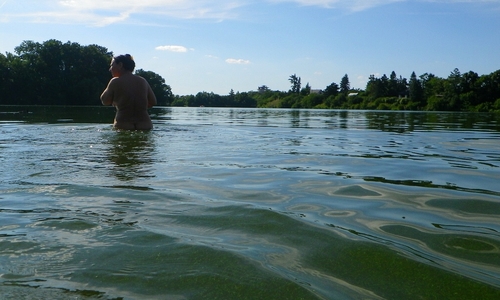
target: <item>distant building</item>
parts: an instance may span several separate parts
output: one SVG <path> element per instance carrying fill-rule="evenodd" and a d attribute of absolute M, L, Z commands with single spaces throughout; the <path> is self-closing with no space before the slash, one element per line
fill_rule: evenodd
<path fill-rule="evenodd" d="M 311 89 L 310 92 L 310 94 L 321 94 L 324 92 L 320 89 Z"/>
<path fill-rule="evenodd" d="M 349 93 L 348 96 L 349 97 L 357 96 L 359 93 Z"/>

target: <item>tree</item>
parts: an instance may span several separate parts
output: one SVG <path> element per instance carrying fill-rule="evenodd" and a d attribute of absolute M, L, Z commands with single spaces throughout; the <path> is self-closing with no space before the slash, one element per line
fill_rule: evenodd
<path fill-rule="evenodd" d="M 291 88 L 290 92 L 292 93 L 299 94 L 301 90 L 301 79 L 299 76 L 298 78 L 296 74 L 294 74 L 289 77 L 289 80 L 291 84 Z"/>
<path fill-rule="evenodd" d="M 423 104 L 424 99 L 423 96 L 423 91 L 422 86 L 420 81 L 417 77 L 414 71 L 411 75 L 410 77 L 409 88 L 410 101 L 420 104 Z"/>
<path fill-rule="evenodd" d="M 324 97 L 327 98 L 331 96 L 335 97 L 336 96 L 338 95 L 339 91 L 339 86 L 334 82 L 331 83 L 331 84 L 326 87 L 323 93 Z"/>
<path fill-rule="evenodd" d="M 106 48 L 94 45 L 84 46 L 69 42 L 63 43 L 54 39 L 41 43 L 30 41 L 23 41 L 15 50 L 16 55 L 8 54 L 10 87 L 15 95 L 15 104 L 45 104 L 68 105 L 94 105 L 99 103 L 99 96 L 109 80 L 109 64 L 112 54 Z"/>
<path fill-rule="evenodd" d="M 396 73 L 393 71 L 392 71 L 389 78 L 387 89 L 387 96 L 390 97 L 395 97 L 399 96 L 401 92 L 400 89 L 400 80 L 398 80 Z"/>
<path fill-rule="evenodd" d="M 246 92 L 241 93 L 237 92 L 235 96 L 235 106 L 238 107 L 256 107 L 257 103 L 255 99 L 248 93 Z"/>
<path fill-rule="evenodd" d="M 301 99 L 302 108 L 314 108 L 316 107 L 322 103 L 324 99 L 323 95 L 317 94 L 318 93 L 312 93 L 314 94 L 309 94 L 306 96 Z"/>
<path fill-rule="evenodd" d="M 462 91 L 462 87 L 461 85 L 462 79 L 461 74 L 458 68 L 455 68 L 450 74 L 448 78 L 445 83 L 445 89 L 444 93 L 445 99 L 448 103 L 448 109 L 455 110 L 462 110 L 462 104 L 460 101 L 460 95 Z"/>
<path fill-rule="evenodd" d="M 301 95 L 305 96 L 309 95 L 311 91 L 311 88 L 308 82 L 305 87 L 301 89 Z"/>
<path fill-rule="evenodd" d="M 347 94 L 349 92 L 350 88 L 350 84 L 349 79 L 347 74 L 345 74 L 342 78 L 340 84 L 340 92 L 343 93 Z"/>
<path fill-rule="evenodd" d="M 373 101 L 379 98 L 386 97 L 387 95 L 386 91 L 387 91 L 386 87 L 383 80 L 379 78 L 376 78 L 373 74 L 369 76 L 369 80 L 366 87 L 366 93 L 368 96 L 370 101 Z"/>
<path fill-rule="evenodd" d="M 2 104 L 4 99 L 12 89 L 10 85 L 11 81 L 10 79 L 11 75 L 10 73 L 9 62 L 7 56 L 0 53 L 0 104 Z"/>
<path fill-rule="evenodd" d="M 231 89 L 227 97 L 228 101 L 228 104 L 232 106 L 236 102 L 235 93 L 233 89 Z"/>
<path fill-rule="evenodd" d="M 260 86 L 258 88 L 258 92 L 260 93 L 264 93 L 268 91 L 270 91 L 269 87 L 265 85 Z"/>
<path fill-rule="evenodd" d="M 189 106 L 189 103 L 193 103 L 194 101 L 194 95 L 181 96 L 177 95 L 175 97 L 174 95 L 174 100 L 172 101 L 171 106 L 177 106 L 184 107 Z"/>
<path fill-rule="evenodd" d="M 159 75 L 151 71 L 145 71 L 142 69 L 138 69 L 140 70 L 136 70 L 135 74 L 142 77 L 146 79 L 150 85 L 157 99 L 157 105 L 162 106 L 166 106 L 171 104 L 174 100 L 173 94 L 169 85 L 165 84 L 165 80 Z"/>

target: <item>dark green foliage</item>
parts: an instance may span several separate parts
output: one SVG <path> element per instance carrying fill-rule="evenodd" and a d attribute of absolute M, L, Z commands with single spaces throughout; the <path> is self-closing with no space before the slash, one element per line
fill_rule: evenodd
<path fill-rule="evenodd" d="M 418 105 L 424 105 L 424 98 L 423 89 L 422 85 L 421 80 L 418 79 L 415 73 L 416 72 L 412 72 L 409 83 L 409 93 L 410 101 L 417 104 Z"/>
<path fill-rule="evenodd" d="M 342 78 L 340 87 L 335 82 L 326 87 L 324 91 L 313 96 L 301 93 L 299 98 L 287 96 L 278 100 L 272 95 L 274 101 L 265 101 L 261 99 L 258 103 L 259 107 L 287 107 L 302 108 L 358 109 L 389 110 L 415 110 L 448 111 L 498 111 L 500 107 L 500 102 L 496 102 L 500 97 L 500 70 L 488 75 L 480 76 L 472 71 L 462 74 L 457 68 L 450 73 L 449 78 L 440 78 L 428 72 L 418 77 L 413 71 L 409 80 L 398 75 L 393 71 L 388 78 L 385 74 L 377 79 L 373 74 L 369 79 L 365 91 L 351 89 L 347 75 Z"/>
<path fill-rule="evenodd" d="M 111 76 L 109 69 L 110 62 L 113 54 L 103 47 L 96 45 L 83 46 L 77 43 L 71 42 L 64 43 L 53 39 L 40 43 L 29 41 L 25 41 L 15 48 L 15 54 L 10 53 L 0 54 L 0 105 L 100 105 L 100 95 L 105 88 Z M 159 105 L 167 105 L 173 98 L 169 87 L 164 84 L 164 80 L 152 72 L 147 72 L 140 70 L 146 79 L 151 80 L 152 86 L 159 99 Z"/>
<path fill-rule="evenodd" d="M 340 92 L 343 93 L 348 93 L 350 89 L 350 82 L 347 74 L 345 74 L 341 80 L 340 85 Z"/>
<path fill-rule="evenodd" d="M 0 104 L 53 105 L 93 105 L 100 104 L 99 97 L 110 77 L 108 70 L 111 54 L 106 48 L 95 45 L 84 46 L 69 42 L 65 43 L 55 40 L 49 40 L 41 44 L 31 41 L 25 41 L 19 46 L 15 48 L 15 54 L 8 53 L 0 58 L 0 72 L 2 79 L 0 83 L 1 99 Z"/>
<path fill-rule="evenodd" d="M 338 95 L 339 91 L 339 86 L 334 82 L 327 86 L 323 92 L 324 97 L 328 98 L 328 97 L 332 96 L 334 97 Z"/>
<path fill-rule="evenodd" d="M 231 89 L 228 95 L 219 95 L 212 92 L 200 92 L 195 95 L 173 95 L 171 88 L 162 77 L 153 72 L 140 69 L 135 73 L 148 80 L 158 100 L 158 105 L 185 106 L 293 108 L 345 109 L 405 110 L 454 111 L 500 111 L 500 70 L 481 76 L 474 72 L 461 73 L 458 69 L 454 69 L 447 78 L 440 78 L 428 72 L 418 76 L 413 71 L 409 81 L 392 71 L 388 78 L 385 74 L 379 78 L 371 75 L 364 90 L 351 89 L 348 74 L 342 77 L 339 84 L 333 82 L 323 90 L 313 90 L 308 82 L 302 89 L 300 77 L 293 73 L 288 79 L 292 87 L 287 91 L 274 91 L 265 85 L 258 87 L 257 91 L 237 92 Z M 27 105 L 100 105 L 99 97 L 110 78 L 109 65 L 112 55 L 106 48 L 96 45 L 82 46 L 76 43 L 49 40 L 41 44 L 31 41 L 25 41 L 15 49 L 15 53 L 0 54 L 0 104 Z"/>
<path fill-rule="evenodd" d="M 297 76 L 295 75 L 297 74 L 294 74 L 289 77 L 290 84 L 291 82 L 291 87 L 290 92 L 292 93 L 299 94 L 301 90 L 301 78 Z"/>

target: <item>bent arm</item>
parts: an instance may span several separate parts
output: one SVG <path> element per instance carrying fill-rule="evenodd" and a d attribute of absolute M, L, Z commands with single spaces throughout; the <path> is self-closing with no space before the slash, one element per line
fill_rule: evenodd
<path fill-rule="evenodd" d="M 150 108 L 157 104 L 157 100 L 156 97 L 149 84 L 148 85 L 148 108 Z"/>
<path fill-rule="evenodd" d="M 114 86 L 116 85 L 115 80 L 115 78 L 114 78 L 110 80 L 107 87 L 103 92 L 100 97 L 101 101 L 103 105 L 108 105 L 108 106 L 113 104 L 114 92 Z"/>

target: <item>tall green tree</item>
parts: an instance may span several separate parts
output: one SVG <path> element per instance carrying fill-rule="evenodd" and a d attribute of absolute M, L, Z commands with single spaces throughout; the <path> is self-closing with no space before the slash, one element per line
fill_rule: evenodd
<path fill-rule="evenodd" d="M 415 73 L 416 72 L 412 72 L 409 83 L 409 91 L 410 101 L 418 104 L 419 105 L 423 105 L 424 103 L 424 98 L 422 85 L 420 81 L 417 77 Z"/>
<path fill-rule="evenodd" d="M 401 92 L 400 81 L 402 80 L 398 80 L 397 76 L 395 72 L 396 71 L 392 71 L 389 78 L 387 86 L 387 95 L 385 96 L 391 97 L 395 97 L 400 96 Z"/>
<path fill-rule="evenodd" d="M 345 74 L 342 78 L 340 84 L 340 92 L 343 93 L 347 94 L 350 90 L 350 83 L 349 78 L 347 74 Z"/>
<path fill-rule="evenodd" d="M 166 84 L 164 78 L 158 74 L 151 71 L 146 71 L 142 69 L 137 69 L 135 74 L 142 77 L 146 79 L 150 85 L 157 99 L 157 105 L 161 106 L 165 106 L 170 105 L 174 101 L 174 97 L 170 86 Z"/>
<path fill-rule="evenodd" d="M 339 91 L 339 85 L 334 82 L 331 83 L 331 84 L 327 86 L 323 92 L 323 96 L 324 94 L 325 98 L 332 96 L 334 97 L 338 95 Z"/>
<path fill-rule="evenodd" d="M 461 110 L 463 105 L 460 100 L 460 95 L 462 92 L 462 84 L 461 86 L 462 78 L 461 73 L 458 68 L 455 68 L 450 74 L 445 83 L 445 92 L 444 97 L 448 104 L 447 110 Z"/>
<path fill-rule="evenodd" d="M 295 94 L 299 94 L 301 90 L 301 78 L 299 77 L 295 74 L 294 74 L 289 77 L 290 84 L 291 82 L 291 87 L 290 92 Z"/>

